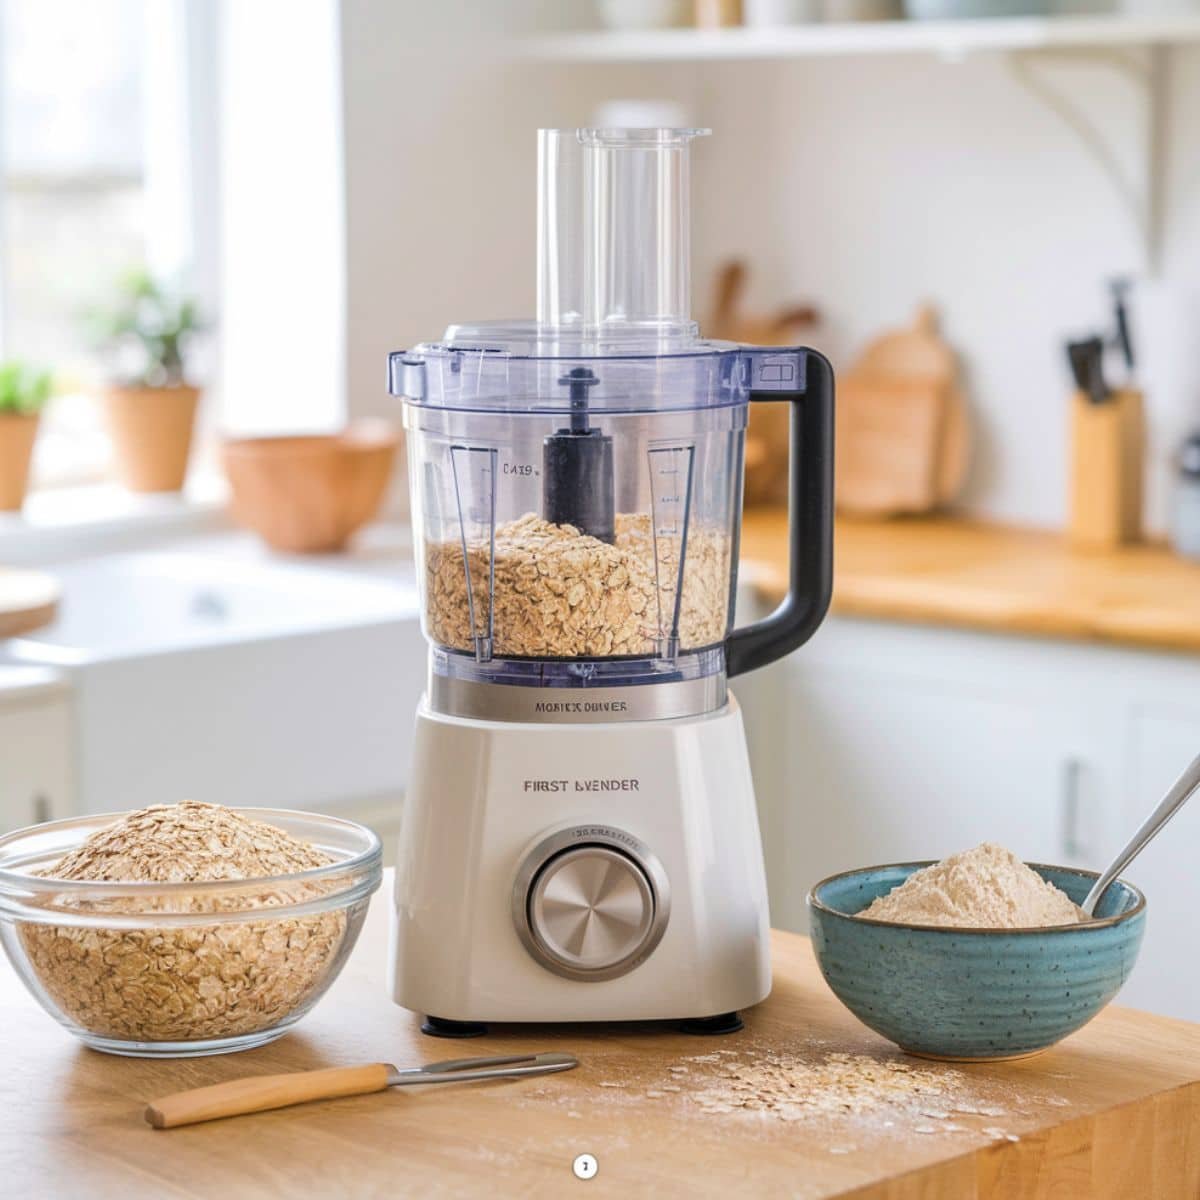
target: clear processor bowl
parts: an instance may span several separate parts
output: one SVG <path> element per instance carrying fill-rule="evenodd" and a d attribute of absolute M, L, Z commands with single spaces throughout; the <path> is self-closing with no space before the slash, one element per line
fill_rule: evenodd
<path fill-rule="evenodd" d="M 112 812 L 37 825 L 0 838 L 0 941 L 20 978 L 49 1014 L 88 1046 L 105 1052 L 144 1057 L 181 1057 L 222 1053 L 260 1046 L 283 1035 L 315 1005 L 339 973 L 357 940 L 370 898 L 381 882 L 381 845 L 375 833 L 353 822 L 313 813 L 249 807 L 240 814 L 275 826 L 326 853 L 331 863 L 299 872 L 248 880 L 182 883 L 57 880 L 50 875 L 56 863 L 90 836 L 129 814 Z"/>
<path fill-rule="evenodd" d="M 423 396 L 405 403 L 415 539 L 425 633 L 439 654 L 434 663 L 463 675 L 519 684 L 533 662 L 543 664 L 532 681 L 541 687 L 585 673 L 594 682 L 638 682 L 716 670 L 732 623 L 748 393 L 736 383 L 739 354 L 708 347 L 668 357 L 639 355 L 568 358 L 441 346 L 421 348 L 408 359 L 424 366 Z M 573 418 L 569 381 L 582 375 L 588 380 L 586 419 L 593 438 L 605 442 L 611 526 L 602 532 L 548 514 L 546 483 L 550 448 L 565 437 Z"/>

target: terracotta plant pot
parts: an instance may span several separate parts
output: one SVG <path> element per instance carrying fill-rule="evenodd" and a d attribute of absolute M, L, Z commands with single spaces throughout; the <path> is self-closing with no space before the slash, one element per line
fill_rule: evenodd
<path fill-rule="evenodd" d="M 33 450 L 39 422 L 39 414 L 9 413 L 0 413 L 0 511 L 19 511 L 25 498 Z"/>
<path fill-rule="evenodd" d="M 182 385 L 162 388 L 138 387 L 112 387 L 104 396 L 109 429 L 114 445 L 117 476 L 124 485 L 134 492 L 168 492 L 181 490 L 185 480 L 195 415 L 199 394 L 197 388 Z"/>
<path fill-rule="evenodd" d="M 222 447 L 222 463 L 231 488 L 233 515 L 239 522 L 256 531 L 273 549 L 300 554 L 342 551 L 354 533 L 376 515 L 386 492 L 399 440 L 399 431 L 384 421 L 365 421 L 354 424 L 340 435 L 271 437 L 227 440 Z"/>

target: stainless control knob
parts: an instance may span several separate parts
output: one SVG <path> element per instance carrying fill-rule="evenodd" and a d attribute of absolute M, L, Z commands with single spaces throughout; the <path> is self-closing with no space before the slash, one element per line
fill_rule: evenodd
<path fill-rule="evenodd" d="M 514 894 L 514 917 L 519 935 L 532 956 L 553 972 L 572 978 L 590 980 L 610 979 L 626 973 L 642 962 L 663 935 L 668 913 L 667 881 L 657 860 L 635 839 L 616 830 L 606 831 L 590 827 L 550 838 L 529 855 L 519 872 Z"/>

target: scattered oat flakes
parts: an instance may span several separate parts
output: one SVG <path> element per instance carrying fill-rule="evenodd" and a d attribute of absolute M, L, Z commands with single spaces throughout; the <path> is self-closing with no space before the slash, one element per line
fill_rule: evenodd
<path fill-rule="evenodd" d="M 830 1053 L 814 1064 L 780 1052 L 749 1052 L 740 1062 L 723 1062 L 721 1074 L 698 1082 L 692 1098 L 704 1113 L 725 1113 L 737 1111 L 767 1113 L 781 1120 L 801 1120 L 817 1115 L 853 1115 L 892 1105 L 915 1106 L 953 1090 L 961 1082 L 962 1074 L 952 1069 L 937 1070 L 912 1066 L 898 1059 L 881 1059 L 862 1054 Z"/>

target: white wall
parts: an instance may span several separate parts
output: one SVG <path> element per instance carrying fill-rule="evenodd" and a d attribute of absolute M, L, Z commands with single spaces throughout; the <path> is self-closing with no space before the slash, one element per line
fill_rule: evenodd
<path fill-rule="evenodd" d="M 345 416 L 344 297 L 346 274 L 340 59 L 338 52 L 339 14 L 338 0 L 257 0 L 250 4 L 225 0 L 220 11 L 221 111 L 221 426 L 230 435 L 325 432 L 341 428 Z"/>
<path fill-rule="evenodd" d="M 704 117 L 725 134 L 702 151 L 707 171 L 699 176 L 698 276 L 724 255 L 744 252 L 755 265 L 763 304 L 790 295 L 812 297 L 829 317 L 821 340 L 840 363 L 877 330 L 903 320 L 919 298 L 931 297 L 944 313 L 946 334 L 962 352 L 975 409 L 981 450 L 965 503 L 1002 520 L 1054 525 L 1062 521 L 1066 456 L 1064 336 L 1105 320 L 1103 284 L 1110 275 L 1139 270 L 1140 245 L 1116 192 L 1059 119 L 1019 86 L 1000 55 L 950 65 L 926 58 L 857 59 L 726 67 L 708 74 Z M 1163 277 L 1139 290 L 1134 309 L 1146 370 L 1153 437 L 1152 513 L 1161 518 L 1165 457 L 1188 423 L 1200 426 L 1200 358 L 1195 352 L 1200 319 L 1200 52 L 1177 53 L 1171 95 Z M 1106 74 L 1089 78 L 1076 69 L 1071 73 L 1099 125 L 1119 132 L 1133 123 L 1133 97 L 1121 80 Z"/>
<path fill-rule="evenodd" d="M 489 39 L 511 30 L 523 6 L 526 26 L 540 19 L 539 2 L 481 5 L 462 0 L 427 5 L 418 0 L 342 0 L 342 24 L 348 243 L 348 355 L 350 408 L 357 412 L 395 412 L 385 392 L 386 352 L 438 336 L 453 321 L 532 315 L 535 301 L 534 260 L 536 129 L 545 125 L 582 123 L 608 89 L 604 74 L 566 76 L 561 72 L 497 63 L 488 52 Z M 481 13 L 495 22 L 490 34 L 481 26 Z M 569 2 L 555 6 L 569 15 Z"/>
<path fill-rule="evenodd" d="M 414 1 L 343 0 L 348 239 L 350 404 L 357 411 L 381 411 L 386 350 L 438 334 L 449 321 L 533 312 L 535 126 L 584 123 L 598 101 L 616 96 L 679 99 L 716 134 L 698 146 L 694 190 L 694 311 L 703 311 L 713 264 L 734 253 L 748 257 L 754 268 L 753 301 L 764 306 L 802 297 L 819 303 L 828 320 L 815 341 L 841 363 L 872 333 L 902 320 L 926 296 L 942 306 L 947 333 L 965 357 L 981 447 L 966 504 L 994 518 L 1053 526 L 1062 521 L 1067 387 L 1060 342 L 1104 318 L 1102 281 L 1139 265 L 1138 243 L 1115 193 L 1060 120 L 1019 87 L 1001 56 L 948 65 L 927 57 L 631 67 L 502 65 L 476 58 L 458 41 L 428 42 L 418 23 L 428 10 Z M 1136 318 L 1146 364 L 1153 439 L 1152 516 L 1161 520 L 1168 451 L 1200 414 L 1200 50 L 1172 52 L 1164 274 L 1137 295 Z M 1134 125 L 1131 93 L 1115 76 L 1084 79 L 1093 120 L 1123 133 Z"/>

